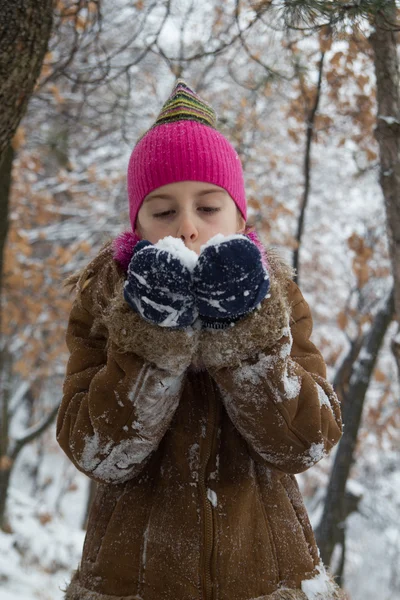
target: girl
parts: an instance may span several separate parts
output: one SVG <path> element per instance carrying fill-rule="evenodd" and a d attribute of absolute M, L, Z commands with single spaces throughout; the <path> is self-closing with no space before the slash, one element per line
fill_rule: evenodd
<path fill-rule="evenodd" d="M 271 249 L 265 249 L 254 232 L 246 228 L 246 201 L 241 161 L 229 141 L 216 128 L 216 113 L 180 78 L 156 121 L 136 145 L 129 162 L 128 183 L 131 230 L 106 243 L 89 265 L 66 281 L 78 291 L 69 318 L 66 340 L 70 353 L 57 422 L 57 442 L 77 468 L 99 484 L 90 513 L 81 561 L 67 587 L 65 598 L 72 600 L 331 600 L 345 597 L 323 566 L 295 476 L 317 463 L 338 443 L 342 432 L 340 404 L 326 377 L 324 358 L 311 341 L 312 319 L 309 308 L 293 278 L 293 270 Z"/>

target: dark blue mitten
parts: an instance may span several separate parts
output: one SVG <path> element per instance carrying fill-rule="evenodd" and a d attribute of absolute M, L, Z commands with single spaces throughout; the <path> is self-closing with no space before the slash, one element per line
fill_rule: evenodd
<path fill-rule="evenodd" d="M 128 267 L 127 278 L 124 285 L 124 297 L 134 311 L 139 313 L 145 320 L 163 327 L 182 328 L 189 326 L 194 322 L 198 315 L 192 288 L 191 272 L 197 259 L 196 253 L 186 248 L 182 240 L 169 236 L 153 245 L 147 240 L 142 240 L 135 245 L 134 253 Z"/>
<path fill-rule="evenodd" d="M 200 319 L 205 327 L 223 328 L 238 320 L 255 309 L 268 293 L 270 286 L 269 273 L 263 264 L 260 252 L 255 244 L 246 236 L 239 234 L 225 237 L 221 234 L 217 234 L 204 245 L 193 272 L 193 288 L 196 298 Z"/>

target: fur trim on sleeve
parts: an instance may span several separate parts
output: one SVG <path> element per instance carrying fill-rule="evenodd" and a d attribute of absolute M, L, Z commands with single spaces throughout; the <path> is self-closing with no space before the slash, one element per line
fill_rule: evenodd
<path fill-rule="evenodd" d="M 272 346 L 283 336 L 283 329 L 289 326 L 290 312 L 290 303 L 288 295 L 288 286 L 294 275 L 294 270 L 280 255 L 273 247 L 267 251 L 271 285 L 269 292 L 259 307 L 226 329 L 203 329 L 200 334 L 199 351 L 199 359 L 208 368 L 237 367 L 245 359 L 255 355 L 262 350 Z"/>
<path fill-rule="evenodd" d="M 74 284 L 77 294 L 78 301 L 94 316 L 96 328 L 107 332 L 109 341 L 113 341 L 121 352 L 132 352 L 160 368 L 168 371 L 173 374 L 180 375 L 190 365 L 192 356 L 196 350 L 198 342 L 198 331 L 190 327 L 183 329 L 164 328 L 146 321 L 131 308 L 124 298 L 123 293 L 125 278 L 125 273 L 122 266 L 115 260 L 112 242 L 108 241 L 101 249 L 97 256 L 79 273 L 74 275 Z"/>
<path fill-rule="evenodd" d="M 196 351 L 198 342 L 198 332 L 192 327 L 181 329 L 164 328 L 146 321 L 129 306 L 123 295 L 123 278 L 117 284 L 114 295 L 110 302 L 105 321 L 111 338 L 123 352 L 133 352 L 141 356 L 158 367 L 169 371 L 175 374 L 180 374 L 190 365 L 193 353 Z"/>

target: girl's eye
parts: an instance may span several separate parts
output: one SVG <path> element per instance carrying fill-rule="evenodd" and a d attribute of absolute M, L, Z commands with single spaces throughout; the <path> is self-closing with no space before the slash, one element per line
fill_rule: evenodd
<path fill-rule="evenodd" d="M 204 211 L 207 212 L 216 212 L 220 211 L 220 208 L 207 207 L 203 207 Z"/>
<path fill-rule="evenodd" d="M 202 207 L 202 211 L 203 210 L 208 213 L 211 213 L 220 211 L 220 208 L 206 207 Z M 166 212 L 158 213 L 154 214 L 153 216 L 158 218 L 158 217 L 162 218 L 167 216 L 174 211 L 164 211 Z"/>

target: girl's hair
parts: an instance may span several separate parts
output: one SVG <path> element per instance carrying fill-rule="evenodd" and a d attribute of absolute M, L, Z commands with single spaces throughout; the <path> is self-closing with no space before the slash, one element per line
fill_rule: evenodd
<path fill-rule="evenodd" d="M 90 279 L 93 274 L 101 267 L 105 260 L 113 241 L 112 238 L 108 238 L 102 245 L 96 256 L 86 265 L 64 278 L 62 284 L 64 288 L 67 288 L 70 294 L 73 290 L 78 290 L 78 288 L 84 286 L 86 280 Z"/>

